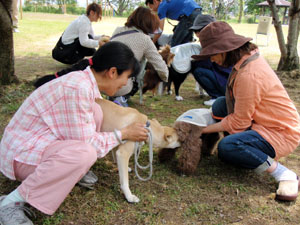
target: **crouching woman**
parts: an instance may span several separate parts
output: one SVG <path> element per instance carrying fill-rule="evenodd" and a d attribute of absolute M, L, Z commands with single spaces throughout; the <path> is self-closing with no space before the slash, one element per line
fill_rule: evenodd
<path fill-rule="evenodd" d="M 251 38 L 248 38 L 235 34 L 232 28 L 226 22 L 213 22 L 203 29 L 200 33 L 200 41 L 203 48 L 199 56 L 201 58 L 209 58 L 214 62 L 222 66 L 233 66 L 233 69 L 228 79 L 226 92 L 226 96 L 217 98 L 212 107 L 213 115 L 222 120 L 203 129 L 203 133 L 226 131 L 230 134 L 221 140 L 218 146 L 218 155 L 220 159 L 228 163 L 254 170 L 258 173 L 266 172 L 273 176 L 279 184 L 276 194 L 276 200 L 294 201 L 297 197 L 298 191 L 299 179 L 295 173 L 279 163 L 277 160 L 282 157 L 286 156 L 295 150 L 299 144 L 300 138 L 300 124 L 299 115 L 294 104 L 277 76 L 271 68 L 259 53 L 257 46 L 250 42 Z"/>
<path fill-rule="evenodd" d="M 118 139 L 125 140 L 142 141 L 147 139 L 147 131 L 143 124 L 135 123 L 115 132 L 100 132 L 103 116 L 101 108 L 94 100 L 101 97 L 100 91 L 112 96 L 123 86 L 127 84 L 128 78 L 139 73 L 139 64 L 131 50 L 125 45 L 119 42 L 111 42 L 102 46 L 93 56 L 93 65 L 82 71 L 76 71 L 47 83 L 36 90 L 27 98 L 13 117 L 6 128 L 0 144 L 0 170 L 8 178 L 22 182 L 10 195 L 0 197 L 0 225 L 15 224 L 33 224 L 24 214 L 24 203 L 28 203 L 45 214 L 53 214 L 64 200 L 78 181 L 86 174 L 97 159 L 105 156 L 108 152 L 119 144 Z"/>

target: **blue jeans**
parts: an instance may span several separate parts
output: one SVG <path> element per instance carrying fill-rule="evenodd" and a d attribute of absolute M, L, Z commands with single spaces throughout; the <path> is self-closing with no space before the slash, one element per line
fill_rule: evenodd
<path fill-rule="evenodd" d="M 272 158 L 275 158 L 276 154 L 274 149 L 260 134 L 253 130 L 250 129 L 239 133 L 229 135 L 225 137 L 219 142 L 218 147 L 218 156 L 222 161 L 239 166 L 245 168 L 252 169 L 256 169 L 261 171 L 266 170 L 270 165 L 271 167 Z M 225 97 L 219 97 L 212 106 L 213 115 L 220 117 L 225 117 L 227 114 L 226 101 Z"/>
<path fill-rule="evenodd" d="M 259 134 L 253 130 L 247 130 L 242 132 L 234 134 L 229 135 L 225 137 L 219 142 L 218 147 L 218 156 L 222 161 L 238 166 L 245 168 L 251 169 L 255 169 L 267 162 L 269 157 L 275 158 L 276 154 L 272 146 Z M 271 166 L 270 162 L 268 166 Z"/>
<path fill-rule="evenodd" d="M 214 99 L 220 96 L 225 96 L 226 85 L 222 87 L 219 83 L 213 71 L 209 69 L 201 67 L 197 67 L 193 72 L 194 77 L 196 80 L 201 86 L 208 94 L 210 96 Z"/>
<path fill-rule="evenodd" d="M 227 116 L 228 115 L 226 103 L 226 98 L 225 96 L 221 96 L 220 98 L 219 96 L 213 104 L 212 107 L 212 114 L 216 117 L 223 118 Z"/>

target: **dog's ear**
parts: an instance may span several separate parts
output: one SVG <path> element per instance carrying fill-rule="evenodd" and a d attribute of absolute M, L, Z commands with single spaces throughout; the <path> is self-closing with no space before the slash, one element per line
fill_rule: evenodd
<path fill-rule="evenodd" d="M 151 120 L 151 121 L 159 125 L 161 124 L 157 121 L 158 120 L 154 118 L 152 119 Z"/>
<path fill-rule="evenodd" d="M 166 142 L 171 143 L 175 141 L 176 139 L 177 141 L 178 136 L 176 130 L 172 128 L 168 127 L 164 127 L 164 138 Z"/>
<path fill-rule="evenodd" d="M 170 52 L 171 46 L 167 44 L 166 46 L 165 44 L 165 47 L 166 51 Z"/>
<path fill-rule="evenodd" d="M 165 133 L 164 138 L 168 143 L 171 143 L 173 138 L 174 137 L 170 134 L 166 134 Z"/>

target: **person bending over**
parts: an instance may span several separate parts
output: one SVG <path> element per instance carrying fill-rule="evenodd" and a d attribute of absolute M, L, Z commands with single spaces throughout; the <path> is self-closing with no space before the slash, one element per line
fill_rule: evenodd
<path fill-rule="evenodd" d="M 203 48 L 198 58 L 210 58 L 211 61 L 223 66 L 233 66 L 233 69 L 228 79 L 226 90 L 226 96 L 217 98 L 212 107 L 213 116 L 221 121 L 208 126 L 201 131 L 204 133 L 227 131 L 230 135 L 224 137 L 218 144 L 218 157 L 222 160 L 228 163 L 253 170 L 260 174 L 265 172 L 274 177 L 279 184 L 276 194 L 276 200 L 292 201 L 297 198 L 298 192 L 299 178 L 295 173 L 278 162 L 279 159 L 288 155 L 294 151 L 299 144 L 300 138 L 300 123 L 299 114 L 296 108 L 278 77 L 260 54 L 257 46 L 249 41 L 253 39 L 235 34 L 230 25 L 225 22 L 213 22 L 206 26 L 200 33 L 200 42 Z"/>
<path fill-rule="evenodd" d="M 213 62 L 209 59 L 202 60 L 192 61 L 192 74 L 196 80 L 200 85 L 208 94 L 211 98 L 210 100 L 204 101 L 204 105 L 212 106 L 217 97 L 225 96 L 226 85 L 228 77 L 232 69 L 232 66 L 227 67 L 221 66 Z M 199 38 L 200 31 L 206 26 L 210 23 L 216 21 L 214 17 L 209 15 L 198 15 L 195 20 L 192 27 L 188 28 L 193 31 L 194 31 L 195 35 Z"/>
<path fill-rule="evenodd" d="M 149 35 L 150 34 L 155 32 L 159 27 L 159 18 L 148 8 L 140 6 L 129 16 L 124 26 L 116 28 L 111 37 L 111 41 L 118 41 L 123 43 L 127 45 L 134 53 L 136 58 L 140 61 L 144 59 L 151 63 L 161 79 L 166 82 L 168 81 L 169 71 L 167 66 L 161 55 L 158 52 L 154 44 Z M 132 85 L 133 81 L 129 80 L 127 85 L 120 90 L 117 95 L 121 96 L 132 89 Z M 116 100 L 126 106 L 126 97 L 121 97 Z"/>
<path fill-rule="evenodd" d="M 166 17 L 170 19 L 179 21 L 177 25 L 174 27 L 173 32 L 170 43 L 171 47 L 193 41 L 193 32 L 189 29 L 192 25 L 195 19 L 198 15 L 202 13 L 202 8 L 193 0 L 145 0 L 145 4 L 155 12 L 157 12 L 160 19 L 160 28 L 163 32 L 164 28 L 164 21 Z M 153 39 L 154 43 L 160 38 L 161 34 L 156 34 Z"/>
<path fill-rule="evenodd" d="M 76 71 L 51 81 L 37 89 L 24 101 L 9 123 L 4 132 L 0 145 L 0 171 L 11 180 L 17 180 L 22 182 L 16 189 L 6 196 L 0 196 L 0 225 L 20 224 L 27 225 L 33 224 L 25 215 L 23 210 L 29 211 L 23 204 L 28 203 L 33 207 L 46 214 L 51 215 L 56 211 L 78 181 L 82 179 L 97 159 L 105 156 L 110 150 L 119 145 L 119 140 L 143 141 L 147 139 L 147 130 L 144 128 L 145 124 L 135 123 L 115 132 L 101 132 L 101 126 L 103 119 L 103 114 L 100 106 L 94 101 L 101 96 L 101 92 L 113 96 L 122 86 L 126 85 L 128 78 L 136 75 L 139 71 L 139 64 L 131 50 L 125 45 L 119 42 L 109 42 L 96 51 L 93 57 L 93 64 L 82 71 Z"/>

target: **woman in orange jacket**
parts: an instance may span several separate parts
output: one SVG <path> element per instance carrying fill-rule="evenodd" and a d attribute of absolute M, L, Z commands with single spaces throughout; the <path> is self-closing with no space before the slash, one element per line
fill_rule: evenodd
<path fill-rule="evenodd" d="M 221 121 L 203 128 L 203 133 L 219 132 L 225 131 L 231 134 L 221 140 L 218 146 L 218 155 L 220 159 L 231 164 L 254 170 L 258 173 L 267 172 L 279 182 L 279 186 L 276 192 L 276 200 L 292 201 L 296 199 L 298 194 L 299 178 L 295 173 L 279 163 L 277 160 L 282 157 L 286 156 L 295 150 L 299 144 L 300 138 L 300 122 L 299 115 L 295 106 L 277 76 L 268 64 L 260 54 L 256 45 L 250 42 L 252 39 L 235 34 L 232 28 L 225 22 L 213 22 L 203 29 L 200 33 L 200 42 L 202 46 L 202 50 L 200 54 L 197 58 L 210 58 L 211 61 L 223 66 L 233 66 L 233 69 L 228 79 L 225 97 L 219 97 L 212 106 L 213 116 Z"/>

